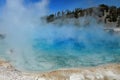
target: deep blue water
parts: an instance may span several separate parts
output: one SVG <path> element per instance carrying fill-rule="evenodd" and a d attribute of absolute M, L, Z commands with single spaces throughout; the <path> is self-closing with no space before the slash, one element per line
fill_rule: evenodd
<path fill-rule="evenodd" d="M 51 27 L 43 31 L 42 29 L 37 31 L 37 33 L 35 33 L 35 37 L 33 38 L 31 43 L 32 47 L 31 49 L 26 50 L 27 49 L 26 45 L 21 44 L 23 45 L 22 46 L 21 51 L 23 48 L 23 51 L 19 53 L 7 54 L 5 53 L 8 46 L 6 42 L 4 40 L 0 40 L 0 44 L 1 44 L 0 48 L 0 52 L 2 52 L 0 55 L 0 57 L 4 57 L 12 63 L 17 69 L 33 71 L 45 71 L 58 69 L 65 68 L 76 68 L 85 66 L 86 67 L 91 66 L 95 66 L 103 64 L 114 63 L 120 63 L 120 34 L 116 33 L 110 33 L 105 31 L 101 29 L 94 29 L 94 31 L 91 29 L 85 30 L 87 29 L 69 28 L 70 29 L 64 28 L 52 28 L 51 30 Z"/>
<path fill-rule="evenodd" d="M 101 34 L 101 38 L 99 35 L 98 37 L 98 33 L 92 34 L 94 33 L 88 32 L 83 34 L 83 32 L 80 32 L 78 37 L 74 37 L 60 38 L 58 35 L 58 37 L 53 39 L 52 42 L 47 41 L 49 40 L 38 38 L 39 39 L 35 39 L 35 44 L 33 46 L 37 52 L 37 53 L 41 52 L 40 54 L 37 54 L 37 59 L 39 62 L 43 62 L 47 63 L 42 65 L 44 67 L 48 62 L 50 66 L 48 70 L 54 69 L 65 68 L 77 67 L 86 66 L 95 66 L 108 63 L 119 63 L 120 61 L 120 40 L 119 35 L 115 34 L 111 34 L 106 32 L 103 34 Z M 83 37 L 79 39 L 79 37 Z M 41 54 L 42 52 L 43 54 Z"/>

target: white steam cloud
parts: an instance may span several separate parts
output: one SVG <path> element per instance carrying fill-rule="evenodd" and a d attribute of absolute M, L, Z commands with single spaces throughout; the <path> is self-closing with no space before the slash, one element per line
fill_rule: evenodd
<path fill-rule="evenodd" d="M 6 48 L 4 52 L 0 52 L 6 54 L 10 59 L 11 60 L 17 64 L 22 64 L 20 63 L 24 62 L 23 56 L 24 57 L 25 55 L 26 60 L 31 60 L 31 63 L 35 63 L 34 59 L 34 55 L 32 58 L 31 56 L 32 52 L 33 54 L 34 52 L 32 48 L 32 39 L 34 34 L 35 26 L 36 25 L 40 24 L 39 23 L 35 21 L 39 21 L 40 23 L 40 17 L 46 14 L 47 14 L 47 12 L 48 0 L 42 0 L 39 2 L 32 4 L 28 5 L 30 6 L 28 7 L 23 4 L 23 0 L 6 0 L 6 3 L 4 7 L 3 8 L 2 16 L 0 20 L 1 20 L 0 23 L 0 32 L 4 34 L 5 34 L 5 41 L 4 39 L 6 46 Z M 21 65 L 22 68 L 25 65 Z"/>

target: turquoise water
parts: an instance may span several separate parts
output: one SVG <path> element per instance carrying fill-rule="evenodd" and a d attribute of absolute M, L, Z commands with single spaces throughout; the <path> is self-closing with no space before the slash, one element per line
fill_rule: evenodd
<path fill-rule="evenodd" d="M 119 37 L 114 35 L 112 35 L 108 33 L 106 33 L 107 38 L 103 37 L 106 35 L 101 35 L 104 36 L 100 38 L 98 35 L 98 37 L 92 34 L 88 34 L 90 33 L 87 34 L 83 36 L 83 33 L 82 36 L 86 39 L 82 40 L 82 39 L 80 40 L 76 38 L 72 38 L 62 39 L 58 38 L 53 41 L 53 43 L 45 43 L 48 41 L 42 40 L 36 40 L 36 45 L 34 45 L 34 48 L 38 50 L 38 52 L 39 53 L 39 51 L 43 51 L 41 52 L 45 54 L 41 54 L 36 54 L 38 55 L 37 60 L 41 62 L 42 61 L 47 63 L 45 64 L 50 63 L 52 65 L 51 69 L 68 68 L 80 67 L 84 66 L 88 67 L 89 66 L 95 66 L 108 63 L 119 63 L 120 61 L 120 44 Z M 88 41 L 85 41 L 86 40 Z"/>
<path fill-rule="evenodd" d="M 0 40 L 0 57 L 9 60 L 17 69 L 31 71 L 45 71 L 58 69 L 65 68 L 76 68 L 85 66 L 86 67 L 91 66 L 95 66 L 103 64 L 112 63 L 120 63 L 120 35 L 117 33 L 111 33 L 107 32 L 100 28 L 75 28 L 71 27 L 63 28 L 55 28 L 51 27 L 49 28 L 37 29 L 30 43 L 31 47 L 30 49 L 27 49 L 26 45 L 23 45 L 22 48 L 20 47 L 22 51 L 18 53 L 19 52 L 8 54 L 6 53 L 7 49 L 7 44 L 4 39 L 2 40 Z"/>

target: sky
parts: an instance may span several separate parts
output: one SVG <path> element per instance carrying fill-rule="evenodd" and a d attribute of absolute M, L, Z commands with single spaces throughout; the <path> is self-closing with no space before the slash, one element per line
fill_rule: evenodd
<path fill-rule="evenodd" d="M 100 4 L 114 5 L 120 7 L 120 0 L 49 0 L 49 6 L 48 4 L 49 12 L 53 13 L 52 12 L 54 13 L 55 12 L 67 10 L 67 9 L 72 10 L 75 8 L 86 8 L 99 5 Z M 33 4 L 38 2 L 42 0 L 24 0 L 24 4 L 27 5 L 33 3 Z M 0 0 L 0 7 L 5 5 L 5 0 Z"/>
<path fill-rule="evenodd" d="M 113 5 L 120 6 L 120 0 L 51 0 L 50 3 L 50 9 L 53 11 L 60 11 L 58 10 L 62 11 L 60 10 L 72 9 L 73 10 L 75 8 L 80 8 L 78 7 L 82 8 L 85 8 L 99 5 L 100 4 L 104 4 L 102 3 L 109 5 Z"/>

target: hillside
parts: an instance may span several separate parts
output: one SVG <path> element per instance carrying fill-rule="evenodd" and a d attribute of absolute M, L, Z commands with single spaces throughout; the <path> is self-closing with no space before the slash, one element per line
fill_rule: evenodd
<path fill-rule="evenodd" d="M 85 18 L 89 16 L 94 18 L 96 19 L 98 23 L 104 23 L 109 26 L 113 25 L 115 27 L 120 27 L 120 7 L 113 6 L 109 6 L 104 4 L 102 4 L 96 7 L 86 8 L 88 9 L 77 8 L 72 11 L 68 10 L 55 13 L 56 14 L 51 14 L 45 17 L 47 23 L 55 23 L 55 25 L 58 21 L 59 20 L 63 22 L 64 21 L 67 19 L 73 19 L 78 20 L 80 18 L 85 17 Z"/>

